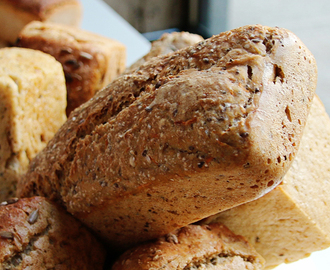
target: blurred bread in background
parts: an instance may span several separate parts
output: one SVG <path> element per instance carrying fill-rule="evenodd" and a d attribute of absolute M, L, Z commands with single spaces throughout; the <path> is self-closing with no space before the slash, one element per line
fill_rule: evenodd
<path fill-rule="evenodd" d="M 308 256 L 313 252 L 330 247 L 330 215 L 330 199 L 329 195 L 330 185 L 330 141 L 329 137 L 330 131 L 330 120 L 319 98 L 315 97 L 297 155 L 291 167 L 280 185 L 269 193 L 257 200 L 226 211 L 210 218 L 204 223 L 217 222 L 222 222 L 235 233 L 245 236 L 266 261 L 266 269 L 270 269 L 282 263 L 293 262 Z"/>
<path fill-rule="evenodd" d="M 37 1 L 33 0 L 0 0 L 0 23 L 1 27 L 0 36 L 0 40 L 13 44 L 14 44 L 19 33 L 25 25 L 34 20 L 51 22 L 74 26 L 79 26 L 82 19 L 82 6 L 79 0 L 41 0 Z"/>
<path fill-rule="evenodd" d="M 30 161 L 38 152 L 44 148 L 48 141 L 52 138 L 54 134 L 65 121 L 66 96 L 65 81 L 64 75 L 61 64 L 51 56 L 39 51 L 15 47 L 0 49 L 0 200 L 4 200 L 14 195 L 16 183 L 20 175 L 26 171 Z"/>
<path fill-rule="evenodd" d="M 66 78 L 67 94 L 67 115 L 77 107 L 88 100 L 99 90 L 107 85 L 116 77 L 124 71 L 126 63 L 126 49 L 124 45 L 119 42 L 78 28 L 65 26 L 60 24 L 46 23 L 36 21 L 30 23 L 23 29 L 19 35 L 19 39 L 16 45 L 20 47 L 24 47 L 42 51 L 53 56 L 62 64 Z"/>

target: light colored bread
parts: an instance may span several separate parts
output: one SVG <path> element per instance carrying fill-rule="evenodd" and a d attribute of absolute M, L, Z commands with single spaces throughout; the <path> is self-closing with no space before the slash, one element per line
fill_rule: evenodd
<path fill-rule="evenodd" d="M 118 249 L 161 236 L 174 230 L 224 210 L 257 198 L 272 190 L 282 179 L 290 166 L 296 153 L 314 94 L 317 74 L 315 60 L 309 51 L 294 34 L 286 30 L 255 25 L 240 28 L 220 34 L 200 43 L 158 58 L 153 58 L 130 75 L 121 76 L 86 103 L 71 113 L 69 118 L 45 149 L 31 163 L 29 170 L 20 183 L 18 196 L 44 195 L 60 202 L 75 216 L 101 235 L 109 244 Z"/>
<path fill-rule="evenodd" d="M 82 18 L 82 7 L 79 0 L 38 0 L 40 1 L 32 0 L 0 0 L 0 24 L 2 27 L 0 33 L 0 39 L 1 39 L 14 45 L 19 33 L 25 25 L 32 21 L 46 21 L 74 26 L 79 26 Z"/>
<path fill-rule="evenodd" d="M 48 141 L 52 138 L 54 134 L 65 121 L 66 94 L 64 74 L 61 65 L 51 56 L 38 51 L 34 51 L 29 49 L 15 48 L 4 48 L 0 50 L 0 200 L 4 200 L 14 195 L 17 180 L 27 169 L 29 162 L 38 152 L 44 148 Z"/>
<path fill-rule="evenodd" d="M 41 197 L 33 197 L 33 198 L 17 200 L 13 199 L 1 203 L 0 210 L 0 270 L 15 269 L 48 269 L 77 270 L 102 270 L 105 259 L 105 251 L 103 246 L 98 241 L 82 224 L 67 213 L 63 209 Z"/>
<path fill-rule="evenodd" d="M 229 210 L 208 219 L 207 223 L 214 221 L 223 223 L 236 233 L 245 236 L 255 247 L 260 254 L 265 258 L 267 269 L 270 269 L 281 263 L 287 263 L 296 261 L 307 256 L 312 252 L 326 248 L 330 246 L 330 198 L 329 194 L 330 186 L 330 141 L 329 137 L 330 131 L 330 120 L 320 100 L 316 96 L 312 107 L 298 153 L 290 169 L 283 179 L 283 183 L 268 194 L 255 201 Z"/>
<path fill-rule="evenodd" d="M 17 46 L 40 50 L 53 56 L 62 64 L 66 78 L 68 98 L 67 116 L 74 109 L 91 98 L 96 92 L 107 85 L 116 77 L 124 71 L 126 63 L 126 49 L 124 45 L 114 40 L 79 29 L 58 24 L 44 23 L 35 21 L 29 24 L 21 31 Z"/>
<path fill-rule="evenodd" d="M 152 42 L 150 52 L 138 60 L 125 70 L 124 74 L 128 74 L 133 72 L 146 62 L 152 58 L 157 56 L 164 55 L 195 44 L 204 40 L 200 35 L 190 33 L 186 32 L 175 32 L 171 33 L 166 33 L 162 35 L 160 39 Z"/>
<path fill-rule="evenodd" d="M 263 259 L 246 240 L 244 237 L 233 234 L 228 228 L 221 224 L 214 224 L 207 226 L 191 225 L 179 229 L 158 239 L 127 251 L 117 260 L 111 270 L 151 270 L 149 269 L 160 270 L 208 269 L 221 270 L 240 270 L 244 269 L 251 270 L 263 269 L 264 261 Z"/>

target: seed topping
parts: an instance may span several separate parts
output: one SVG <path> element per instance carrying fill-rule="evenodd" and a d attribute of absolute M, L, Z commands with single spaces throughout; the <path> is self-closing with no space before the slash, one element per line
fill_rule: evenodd
<path fill-rule="evenodd" d="M 34 224 L 37 220 L 39 216 L 39 210 L 37 209 L 32 212 L 30 214 L 28 218 L 28 222 L 31 224 Z"/>

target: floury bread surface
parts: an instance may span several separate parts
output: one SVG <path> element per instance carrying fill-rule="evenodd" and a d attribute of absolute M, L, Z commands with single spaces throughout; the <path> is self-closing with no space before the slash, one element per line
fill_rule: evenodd
<path fill-rule="evenodd" d="M 0 0 L 0 23 L 1 27 L 0 35 L 0 39 L 14 45 L 20 31 L 21 31 L 24 26 L 32 21 L 46 21 L 79 27 L 82 17 L 82 7 L 80 1 L 76 0 Z"/>
<path fill-rule="evenodd" d="M 77 107 L 91 98 L 99 90 L 106 86 L 121 73 L 124 71 L 126 60 L 126 48 L 122 43 L 84 30 L 58 24 L 38 22 L 32 22 L 25 27 L 20 33 L 17 46 L 40 50 L 53 56 L 62 64 L 66 79 L 67 93 L 67 115 Z"/>
<path fill-rule="evenodd" d="M 293 262 L 308 256 L 312 252 L 330 247 L 330 199 L 329 195 L 330 185 L 330 141 L 329 137 L 330 131 L 330 120 L 321 101 L 315 97 L 302 139 L 298 153 L 290 169 L 283 179 L 283 183 L 268 194 L 257 200 L 226 211 L 208 219 L 204 222 L 222 222 L 231 228 L 236 234 L 240 234 L 246 237 L 266 260 L 266 268 L 270 269 L 279 264 Z"/>
<path fill-rule="evenodd" d="M 147 270 L 151 269 L 158 270 L 186 270 L 190 269 L 219 270 L 262 270 L 264 265 L 264 260 L 246 240 L 244 237 L 233 234 L 228 228 L 221 224 L 213 224 L 208 226 L 191 225 L 181 228 L 158 239 L 129 250 L 124 253 L 114 265 L 111 270 Z"/>
<path fill-rule="evenodd" d="M 104 248 L 92 234 L 78 221 L 69 214 L 61 207 L 49 201 L 42 197 L 34 197 L 17 200 L 13 199 L 2 202 L 0 206 L 0 270 L 16 270 L 41 269 L 46 270 L 50 269 L 73 270 L 102 270 L 105 259 L 105 252 Z"/>
<path fill-rule="evenodd" d="M 98 233 L 112 245 L 118 249 L 160 236 L 216 213 L 262 196 L 276 186 L 287 171 L 296 153 L 314 94 L 316 83 L 316 65 L 313 56 L 294 34 L 286 30 L 255 25 L 240 28 L 220 34 L 198 44 L 158 58 L 153 58 L 131 74 L 120 77 L 72 113 L 69 118 L 45 149 L 34 160 L 19 186 L 19 196 L 44 195 L 62 203 L 67 210 Z"/>
<path fill-rule="evenodd" d="M 28 49 L 16 48 L 4 48 L 0 50 L 0 200 L 4 200 L 15 195 L 16 182 L 21 175 L 26 172 L 28 166 L 30 161 L 39 151 L 43 149 L 59 128 L 66 120 L 65 110 L 66 104 L 66 95 L 65 80 L 63 70 L 60 64 L 51 56 L 41 52 Z"/>

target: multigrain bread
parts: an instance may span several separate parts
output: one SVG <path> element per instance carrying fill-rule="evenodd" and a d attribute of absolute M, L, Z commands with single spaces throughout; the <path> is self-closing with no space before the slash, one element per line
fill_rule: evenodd
<path fill-rule="evenodd" d="M 251 270 L 263 269 L 264 260 L 243 237 L 233 234 L 228 228 L 221 224 L 214 224 L 207 226 L 191 225 L 181 228 L 158 239 L 127 251 L 116 261 L 111 270 L 147 270 L 151 269 L 158 270 L 184 270 L 195 269 L 238 270 L 247 269 Z"/>
<path fill-rule="evenodd" d="M 105 260 L 105 251 L 102 245 L 82 224 L 67 213 L 60 207 L 48 201 L 42 197 L 34 197 L 17 200 L 11 199 L 0 204 L 0 270 L 15 269 L 37 269 L 88 270 L 92 269 L 99 270 L 103 269 L 103 265 Z"/>
<path fill-rule="evenodd" d="M 159 58 L 153 58 L 130 75 L 121 76 L 86 103 L 76 109 L 45 149 L 34 160 L 19 186 L 19 196 L 44 195 L 63 204 L 67 210 L 94 230 L 116 249 L 124 248 L 149 239 L 153 239 L 211 215 L 259 197 L 271 190 L 280 182 L 296 154 L 315 89 L 317 72 L 314 58 L 300 40 L 291 32 L 283 29 L 254 25 L 228 31 L 197 44 Z"/>
<path fill-rule="evenodd" d="M 193 45 L 199 42 L 203 41 L 203 37 L 199 35 L 186 32 L 174 32 L 172 33 L 166 33 L 162 35 L 159 39 L 152 42 L 150 51 L 144 56 L 138 60 L 125 70 L 124 74 L 128 74 L 133 72 L 146 62 L 152 58 L 155 57 L 179 50 L 180 49 Z"/>
<path fill-rule="evenodd" d="M 319 98 L 315 97 L 302 139 L 298 153 L 291 167 L 280 185 L 268 194 L 257 200 L 226 211 L 208 219 L 203 223 L 216 222 L 222 222 L 237 234 L 244 235 L 254 245 L 256 249 L 266 260 L 266 269 L 270 269 L 282 263 L 290 263 L 306 257 L 312 252 L 330 247 L 330 215 L 330 198 L 328 194 L 330 187 L 330 141 L 329 137 L 330 131 L 330 120 Z"/>
<path fill-rule="evenodd" d="M 0 0 L 0 23 L 1 27 L 0 35 L 0 39 L 12 44 L 14 44 L 17 38 L 19 33 L 25 25 L 32 21 L 45 21 L 57 23 L 61 23 L 66 25 L 79 26 L 82 18 L 82 6 L 79 0 Z"/>
<path fill-rule="evenodd" d="M 53 56 L 62 64 L 66 78 L 66 82 L 68 97 L 67 116 L 74 109 L 91 98 L 96 92 L 107 85 L 116 77 L 124 71 L 126 63 L 126 49 L 124 45 L 114 40 L 89 32 L 79 29 L 58 24 L 35 22 L 28 24 L 20 33 L 16 46 L 40 50 Z"/>
<path fill-rule="evenodd" d="M 38 51 L 20 48 L 4 48 L 0 50 L 0 200 L 4 200 L 14 195 L 17 180 L 22 174 L 26 172 L 29 162 L 39 151 L 43 149 L 59 128 L 66 120 L 65 110 L 66 104 L 66 96 L 65 79 L 61 65 L 51 56 Z"/>

